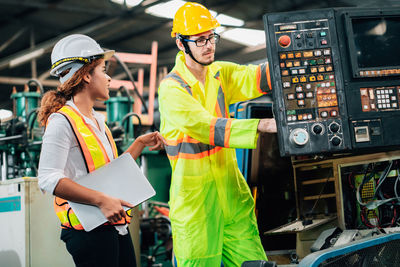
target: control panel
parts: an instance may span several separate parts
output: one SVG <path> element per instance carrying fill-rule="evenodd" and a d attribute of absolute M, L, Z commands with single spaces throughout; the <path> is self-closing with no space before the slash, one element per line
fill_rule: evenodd
<path fill-rule="evenodd" d="M 346 109 L 343 109 L 344 94 L 338 55 L 338 51 L 333 10 L 321 12 L 296 12 L 293 17 L 286 14 L 268 14 L 264 16 L 264 21 L 267 38 L 267 50 L 273 89 L 275 114 L 278 126 L 278 134 L 281 156 L 320 153 L 344 150 L 348 149 L 350 143 L 348 129 Z"/>

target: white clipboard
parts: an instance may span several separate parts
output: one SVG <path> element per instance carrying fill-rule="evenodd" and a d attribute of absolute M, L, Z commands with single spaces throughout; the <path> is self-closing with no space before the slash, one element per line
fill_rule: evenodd
<path fill-rule="evenodd" d="M 134 205 L 135 206 L 145 201 L 155 195 L 155 191 L 130 154 L 126 153 L 104 166 L 92 172 L 85 176 L 79 178 L 74 181 L 81 185 L 94 190 L 102 192 L 110 196 L 124 200 Z M 99 208 L 95 206 L 68 201 L 72 209 L 76 215 L 85 231 L 90 231 L 108 221 Z M 131 208 L 124 207 L 125 211 Z"/>

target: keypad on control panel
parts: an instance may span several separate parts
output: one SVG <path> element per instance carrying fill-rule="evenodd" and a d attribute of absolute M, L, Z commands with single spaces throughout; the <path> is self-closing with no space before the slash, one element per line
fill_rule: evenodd
<path fill-rule="evenodd" d="M 372 112 L 383 111 L 398 110 L 400 105 L 400 86 L 388 86 L 386 87 L 378 87 L 364 88 L 360 88 L 361 104 L 363 112 Z"/>
<path fill-rule="evenodd" d="M 283 91 L 285 96 L 285 101 L 288 121 L 313 120 L 317 118 L 324 118 L 337 117 L 339 113 L 338 110 L 338 102 L 336 90 L 335 78 L 330 48 L 322 48 L 309 50 L 288 52 L 280 52 L 279 54 L 281 75 Z"/>

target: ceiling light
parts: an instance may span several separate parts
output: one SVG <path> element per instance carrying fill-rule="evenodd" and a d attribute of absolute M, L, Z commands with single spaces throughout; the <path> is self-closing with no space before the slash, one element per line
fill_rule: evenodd
<path fill-rule="evenodd" d="M 123 5 L 126 3 L 126 6 L 130 8 L 131 7 L 133 7 L 138 5 L 144 0 L 110 0 L 113 2 L 118 4 Z"/>
<path fill-rule="evenodd" d="M 180 0 L 173 0 L 167 2 L 158 4 L 150 7 L 145 10 L 145 13 L 155 16 L 161 17 L 168 18 L 172 19 L 179 8 L 186 3 L 186 1 Z"/>
<path fill-rule="evenodd" d="M 265 37 L 265 33 L 263 30 L 259 30 L 242 28 L 234 28 L 236 29 L 232 29 L 224 31 L 221 35 L 223 38 L 246 46 L 255 46 L 266 43 Z"/>
<path fill-rule="evenodd" d="M 220 35 L 224 32 L 227 28 L 223 26 L 219 26 L 221 27 L 217 27 L 215 30 L 216 33 Z"/>
<path fill-rule="evenodd" d="M 218 22 L 222 25 L 233 26 L 240 27 L 244 25 L 244 21 L 240 19 L 235 18 L 224 14 L 219 14 L 216 18 Z"/>

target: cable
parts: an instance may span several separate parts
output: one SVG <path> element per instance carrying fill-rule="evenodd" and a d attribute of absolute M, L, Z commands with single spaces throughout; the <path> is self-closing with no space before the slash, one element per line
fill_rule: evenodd
<path fill-rule="evenodd" d="M 138 129 L 139 127 L 138 131 L 139 133 L 141 132 L 142 124 L 140 116 L 137 113 L 131 112 L 129 113 L 128 113 L 122 118 L 121 122 L 121 126 L 124 126 L 125 121 L 132 116 L 136 117 L 138 120 Z M 130 125 L 128 122 L 128 127 L 126 127 L 126 133 L 128 134 L 129 129 Z"/>
<path fill-rule="evenodd" d="M 30 79 L 27 83 L 28 86 L 33 83 L 37 85 L 39 87 L 41 95 L 43 95 L 44 90 L 42 84 L 36 79 Z"/>
<path fill-rule="evenodd" d="M 398 173 L 394 186 L 394 191 L 396 198 L 400 198 L 399 197 L 397 190 L 397 184 L 400 178 L 400 171 L 398 167 L 397 171 L 397 175 Z"/>
<path fill-rule="evenodd" d="M 39 108 L 34 108 L 36 109 L 33 109 L 28 113 L 26 121 L 28 125 L 27 126 L 27 130 L 28 138 L 30 134 L 35 122 L 35 120 L 38 114 Z M 32 115 L 32 114 L 36 114 L 35 115 L 34 119 L 30 120 Z M 33 139 L 33 136 L 32 137 Z"/>
<path fill-rule="evenodd" d="M 383 172 L 382 172 L 380 177 L 377 182 L 377 186 L 375 190 L 374 197 L 372 198 L 376 198 L 378 191 L 379 193 L 379 197 L 380 195 L 381 199 L 384 199 L 384 197 L 380 191 L 380 188 L 383 183 L 387 177 L 390 172 L 391 168 L 393 164 L 393 161 L 389 161 L 389 163 L 388 165 Z"/>

